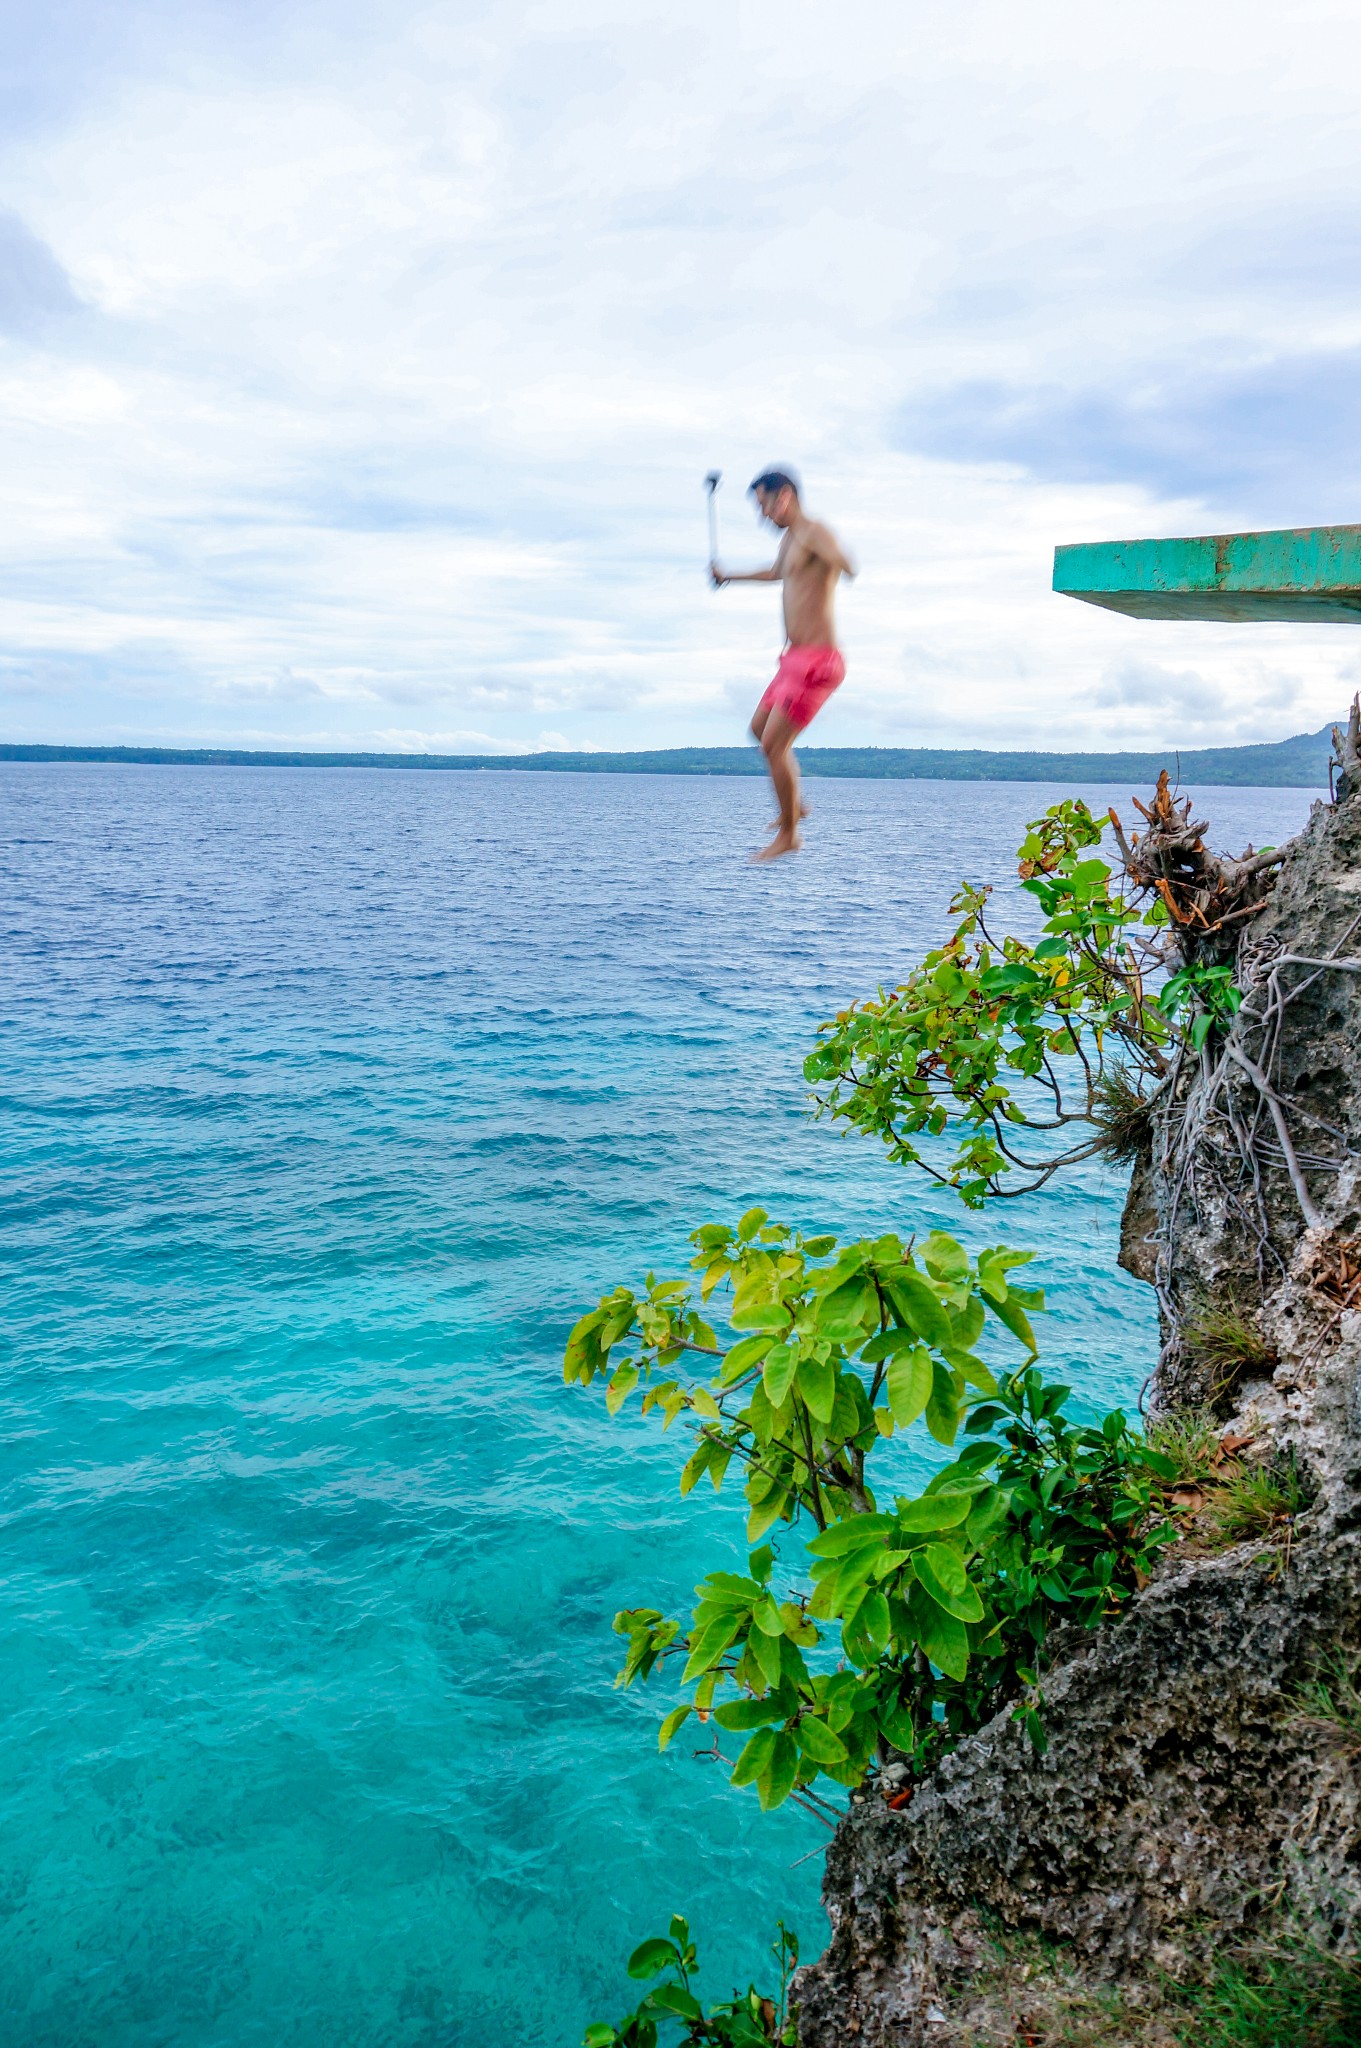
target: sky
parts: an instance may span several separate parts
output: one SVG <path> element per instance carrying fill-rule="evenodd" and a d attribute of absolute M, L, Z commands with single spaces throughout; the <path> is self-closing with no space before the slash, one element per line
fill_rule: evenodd
<path fill-rule="evenodd" d="M 744 490 L 759 467 L 790 463 L 861 566 L 838 602 L 849 676 L 813 731 L 822 745 L 1132 747 L 1279 739 L 1336 718 L 1361 680 L 1361 630 L 1129 621 L 1051 593 L 1056 542 L 1361 520 L 1361 7 L 1270 0 L 1101 8 L 1055 0 L 793 0 L 376 6 L 349 0 L 0 0 L 0 740 L 487 752 L 737 743 L 780 646 L 776 589 L 707 587 L 703 475 L 716 467 L 724 560 L 754 567 L 774 552 Z"/>

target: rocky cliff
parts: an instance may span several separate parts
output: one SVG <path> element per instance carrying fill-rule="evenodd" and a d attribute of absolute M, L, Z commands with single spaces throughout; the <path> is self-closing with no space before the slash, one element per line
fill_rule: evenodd
<path fill-rule="evenodd" d="M 1266 1924 L 1290 1924 L 1324 1946 L 1355 1953 L 1361 1936 L 1361 1785 L 1357 1758 L 1330 1723 L 1300 1711 L 1301 1683 L 1361 1650 L 1361 782 L 1356 721 L 1339 742 L 1337 802 L 1316 804 L 1307 828 L 1283 855 L 1225 865 L 1241 901 L 1178 932 L 1183 955 L 1232 960 L 1244 1001 L 1230 1029 L 1184 1060 L 1155 1100 L 1126 1210 L 1123 1262 L 1158 1289 L 1165 1345 L 1149 1391 L 1150 1411 L 1209 1414 L 1247 1465 L 1284 1474 L 1296 1514 L 1227 1549 L 1198 1540 L 1195 1520 L 1121 1624 L 1052 1641 L 1044 1688 L 1049 1749 L 1041 1757 L 1006 1714 L 960 1745 L 899 1813 L 870 1788 L 857 1796 L 829 1851 L 825 1895 L 834 1933 L 826 1953 L 800 1977 L 802 2048 L 907 2048 L 1017 2040 L 1018 1957 L 1056 1943 L 1074 1995 L 1120 1985 L 1132 2011 L 1159 1977 L 1193 1979 L 1219 1944 Z M 1180 852 L 1187 861 L 1196 825 L 1180 813 Z"/>

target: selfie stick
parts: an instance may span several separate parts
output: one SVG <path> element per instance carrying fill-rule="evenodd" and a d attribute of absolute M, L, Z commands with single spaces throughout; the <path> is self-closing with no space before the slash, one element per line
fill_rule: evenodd
<path fill-rule="evenodd" d="M 717 488 L 721 480 L 721 472 L 711 471 L 706 476 L 705 483 L 708 499 L 709 547 L 711 563 L 716 561 L 718 549 L 715 496 Z"/>

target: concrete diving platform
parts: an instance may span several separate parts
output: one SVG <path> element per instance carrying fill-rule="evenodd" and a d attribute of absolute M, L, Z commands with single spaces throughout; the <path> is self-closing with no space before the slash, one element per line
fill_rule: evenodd
<path fill-rule="evenodd" d="M 1361 524 L 1225 535 L 1073 544 L 1055 548 L 1053 590 L 1131 617 L 1222 622 L 1361 623 Z"/>

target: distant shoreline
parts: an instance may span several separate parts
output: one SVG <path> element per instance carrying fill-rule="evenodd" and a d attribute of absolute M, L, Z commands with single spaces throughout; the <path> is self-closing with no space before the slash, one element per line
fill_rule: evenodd
<path fill-rule="evenodd" d="M 1210 786 L 1327 787 L 1331 726 L 1279 742 L 1228 747 L 1109 753 L 876 748 L 801 748 L 799 757 L 806 776 L 876 779 L 1082 783 L 1154 780 L 1164 766 L 1182 781 Z M 412 770 L 646 774 L 693 776 L 750 776 L 763 774 L 764 762 L 755 747 L 684 748 L 628 752 L 555 752 L 491 756 L 0 743 L 0 761 L 229 767 L 372 768 Z"/>

